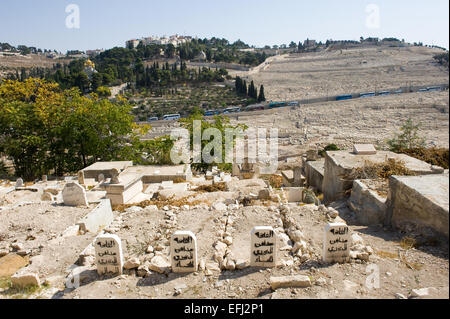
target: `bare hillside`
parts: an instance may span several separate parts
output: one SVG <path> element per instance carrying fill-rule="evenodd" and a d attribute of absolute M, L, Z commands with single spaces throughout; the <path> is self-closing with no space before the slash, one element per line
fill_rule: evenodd
<path fill-rule="evenodd" d="M 436 64 L 432 56 L 443 51 L 422 47 L 408 47 L 404 48 L 383 46 L 370 48 L 353 48 L 344 50 L 326 51 L 315 53 L 305 53 L 280 56 L 272 60 L 267 66 L 260 68 L 259 72 L 253 72 L 241 75 L 247 75 L 249 79 L 254 80 L 258 85 L 263 84 L 266 92 L 266 98 L 270 100 L 292 100 L 352 93 L 376 91 L 411 86 L 441 84 L 449 82 L 449 74 L 447 69 Z"/>

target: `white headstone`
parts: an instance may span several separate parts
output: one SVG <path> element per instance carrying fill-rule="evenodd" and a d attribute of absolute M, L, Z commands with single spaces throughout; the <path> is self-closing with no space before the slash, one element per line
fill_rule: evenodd
<path fill-rule="evenodd" d="M 253 267 L 275 267 L 277 259 L 277 239 L 274 231 L 271 226 L 257 226 L 252 229 L 251 234 L 251 250 L 250 265 Z"/>
<path fill-rule="evenodd" d="M 105 181 L 105 177 L 104 174 L 99 174 L 98 177 L 98 182 L 101 183 Z"/>
<path fill-rule="evenodd" d="M 72 206 L 88 206 L 88 202 L 85 189 L 79 184 L 77 183 L 67 183 L 64 188 L 62 192 L 63 200 L 65 205 Z"/>
<path fill-rule="evenodd" d="M 23 179 L 22 178 L 18 178 L 16 181 L 16 183 L 15 187 L 23 187 L 24 185 Z"/>
<path fill-rule="evenodd" d="M 122 273 L 124 261 L 123 260 L 123 255 L 121 242 L 120 238 L 116 235 L 108 234 L 103 234 L 105 235 L 98 236 L 94 244 L 95 248 L 95 252 L 97 268 L 98 275 L 109 274 L 114 274 L 121 275 Z"/>
<path fill-rule="evenodd" d="M 42 177 L 42 181 L 45 182 L 49 181 L 48 180 L 48 179 L 47 175 L 43 175 Z"/>
<path fill-rule="evenodd" d="M 341 263 L 349 260 L 349 255 L 351 244 L 351 238 L 349 229 L 347 225 L 343 223 L 329 223 L 325 228 L 323 248 L 323 260 L 330 263 L 335 262 Z"/>
<path fill-rule="evenodd" d="M 375 155 L 377 152 L 375 148 L 372 144 L 354 144 L 353 151 L 354 154 L 359 155 Z"/>
<path fill-rule="evenodd" d="M 197 241 L 195 235 L 190 231 L 176 231 L 171 237 L 171 263 L 173 272 L 193 272 L 197 271 L 198 266 L 197 251 Z"/>

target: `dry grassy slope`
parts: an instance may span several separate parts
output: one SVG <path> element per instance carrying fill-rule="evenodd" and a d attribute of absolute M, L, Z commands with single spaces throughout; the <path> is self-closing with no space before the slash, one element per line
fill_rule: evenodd
<path fill-rule="evenodd" d="M 429 146 L 434 145 L 449 148 L 449 95 L 448 91 L 437 92 L 414 93 L 386 96 L 379 96 L 370 98 L 328 102 L 302 105 L 296 109 L 285 108 L 238 114 L 238 121 L 234 118 L 232 123 L 244 123 L 253 127 L 278 128 L 280 141 L 279 149 L 287 153 L 298 153 L 312 145 L 324 146 L 331 143 L 335 143 L 341 147 L 351 148 L 354 143 L 373 143 L 381 147 L 386 147 L 386 140 L 393 137 L 408 118 L 420 124 L 420 135 L 425 137 Z"/>
<path fill-rule="evenodd" d="M 68 63 L 72 60 L 68 59 L 54 59 L 48 58 L 44 56 L 32 54 L 25 56 L 20 55 L 14 56 L 6 56 L 0 55 L 0 77 L 4 76 L 6 73 L 16 69 L 25 68 L 40 67 L 51 68 L 54 64 L 61 63 Z"/>
<path fill-rule="evenodd" d="M 442 52 L 441 50 L 422 47 L 412 47 L 398 48 L 384 46 L 369 48 L 360 48 L 312 53 L 294 54 L 277 58 L 267 67 L 258 72 L 250 74 L 249 78 L 255 81 L 255 83 L 264 85 L 267 100 L 288 100 L 301 99 L 358 92 L 371 91 L 402 87 L 409 85 L 426 85 L 446 83 L 449 81 L 449 74 L 447 69 L 439 66 L 434 62 L 433 55 Z"/>

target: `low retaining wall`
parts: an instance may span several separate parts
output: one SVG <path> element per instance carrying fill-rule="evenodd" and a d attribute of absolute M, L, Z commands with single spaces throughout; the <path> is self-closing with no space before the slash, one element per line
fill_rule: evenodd
<path fill-rule="evenodd" d="M 324 164 L 325 164 L 324 160 L 319 160 L 321 161 L 307 161 L 305 164 L 305 174 L 306 180 L 308 185 L 313 187 L 319 191 L 320 192 L 322 192 L 322 187 L 324 175 Z"/>
<path fill-rule="evenodd" d="M 391 176 L 390 181 L 390 192 L 388 198 L 387 220 L 394 227 L 407 232 L 413 231 L 425 235 L 436 234 L 444 236 L 448 242 L 449 232 L 449 174 L 441 174 L 439 175 L 411 176 Z"/>
<path fill-rule="evenodd" d="M 365 184 L 363 180 L 355 180 L 353 183 L 353 187 L 351 193 L 348 203 L 351 209 L 355 212 L 358 222 L 364 225 L 371 225 L 384 224 L 386 219 L 386 202 L 387 198 L 384 198 L 380 196 L 374 191 L 368 188 Z"/>

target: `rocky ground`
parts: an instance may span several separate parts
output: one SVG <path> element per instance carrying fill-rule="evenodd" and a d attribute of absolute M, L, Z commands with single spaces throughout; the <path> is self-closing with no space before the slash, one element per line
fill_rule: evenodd
<path fill-rule="evenodd" d="M 46 203 L 24 205 L 13 209 L 3 208 L 0 212 L 2 220 L 0 232 L 0 246 L 10 250 L 9 255 L 19 253 L 28 257 L 32 261 L 30 266 L 39 269 L 41 280 L 46 283 L 39 290 L 31 292 L 15 291 L 4 285 L 0 290 L 0 298 L 201 298 L 405 298 L 417 296 L 424 298 L 449 298 L 448 259 L 448 246 L 431 242 L 414 245 L 405 238 L 406 234 L 392 231 L 381 226 L 366 227 L 357 224 L 353 215 L 344 202 L 333 203 L 329 207 L 309 205 L 284 204 L 283 191 L 276 191 L 282 201 L 255 201 L 252 206 L 220 203 L 226 192 L 207 193 L 199 195 L 205 202 L 189 206 L 142 207 L 132 206 L 121 212 L 115 211 L 116 220 L 104 231 L 118 235 L 121 239 L 126 263 L 123 275 L 111 278 L 97 276 L 93 257 L 86 253 L 83 263 L 85 268 L 80 277 L 81 285 L 78 289 L 66 288 L 66 277 L 70 272 L 71 265 L 77 262 L 81 253 L 92 241 L 95 234 L 73 234 L 68 230 L 89 208 L 72 208 Z M 324 227 L 329 221 L 346 221 L 352 231 L 353 241 L 351 262 L 343 264 L 326 264 L 321 261 Z M 190 230 L 197 236 L 199 257 L 199 271 L 187 274 L 177 274 L 170 271 L 169 254 L 169 237 L 175 230 Z M 250 231 L 253 227 L 262 225 L 273 226 L 277 235 L 278 257 L 277 267 L 264 269 L 249 267 Z M 307 281 L 303 288 L 271 288 L 271 276 L 300 276 Z M 379 275 L 379 289 L 370 285 L 370 276 L 376 268 Z M 7 195 L 12 205 L 17 204 L 11 197 L 18 195 L 16 191 Z"/>

